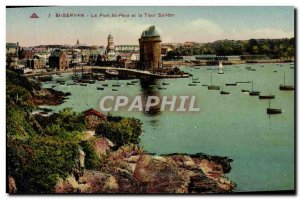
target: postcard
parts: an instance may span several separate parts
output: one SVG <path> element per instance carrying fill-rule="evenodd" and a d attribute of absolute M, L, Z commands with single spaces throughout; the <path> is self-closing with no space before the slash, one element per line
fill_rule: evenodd
<path fill-rule="evenodd" d="M 276 193 L 295 194 L 295 33 L 295 7 L 247 7 L 155 6 L 41 6 L 6 6 L 6 173 L 8 194 L 174 194 L 199 194 Z"/>

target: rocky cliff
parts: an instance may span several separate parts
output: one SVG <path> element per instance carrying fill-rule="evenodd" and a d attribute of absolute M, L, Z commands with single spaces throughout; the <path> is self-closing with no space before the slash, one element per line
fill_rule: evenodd
<path fill-rule="evenodd" d="M 71 175 L 65 179 L 59 179 L 55 187 L 55 193 L 223 193 L 232 192 L 235 187 L 235 183 L 229 180 L 225 175 L 231 169 L 230 164 L 231 160 L 226 157 L 209 156 L 201 154 L 191 155 L 185 154 L 157 155 L 149 154 L 139 147 L 135 145 L 124 146 L 115 151 L 110 150 L 111 145 L 106 138 L 97 138 L 94 145 L 94 149 L 101 158 L 101 166 L 94 170 L 85 170 L 79 175 Z"/>

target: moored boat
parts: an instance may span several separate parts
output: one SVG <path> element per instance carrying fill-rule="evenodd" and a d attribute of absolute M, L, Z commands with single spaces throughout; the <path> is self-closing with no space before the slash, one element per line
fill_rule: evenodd
<path fill-rule="evenodd" d="M 285 72 L 284 75 L 284 83 L 282 84 L 280 84 L 279 88 L 280 90 L 289 91 L 294 90 L 294 86 L 290 85 L 286 85 L 285 82 Z"/>
<path fill-rule="evenodd" d="M 238 84 L 236 83 L 227 83 L 224 85 L 229 86 L 236 86 Z"/>
<path fill-rule="evenodd" d="M 189 83 L 188 86 L 196 86 L 198 84 L 193 83 Z"/>
<path fill-rule="evenodd" d="M 269 107 L 267 109 L 267 114 L 281 114 L 282 112 L 282 110 L 280 109 L 275 109 L 270 107 L 271 99 L 269 99 Z"/>
<path fill-rule="evenodd" d="M 259 95 L 259 99 L 274 99 L 275 97 L 275 95 L 270 95 L 272 94 L 268 95 Z"/>
<path fill-rule="evenodd" d="M 259 96 L 260 94 L 260 92 L 258 91 L 253 91 L 253 80 L 251 86 L 251 91 L 249 92 L 249 96 Z"/>
<path fill-rule="evenodd" d="M 219 68 L 218 74 L 224 74 L 223 69 L 223 67 L 222 62 L 219 62 L 218 70 Z"/>
<path fill-rule="evenodd" d="M 211 76 L 211 85 L 208 86 L 208 90 L 220 90 L 220 86 L 214 85 L 212 83 L 212 73 Z"/>
<path fill-rule="evenodd" d="M 222 91 L 221 89 L 220 94 L 225 95 L 230 94 L 230 92 L 226 91 L 223 90 L 223 83 L 222 85 Z"/>

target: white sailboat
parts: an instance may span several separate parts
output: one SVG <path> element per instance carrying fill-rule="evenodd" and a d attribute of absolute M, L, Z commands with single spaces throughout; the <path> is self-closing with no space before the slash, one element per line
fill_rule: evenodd
<path fill-rule="evenodd" d="M 223 69 L 223 67 L 222 62 L 219 62 L 219 66 L 218 67 L 219 71 L 218 74 L 224 74 Z"/>

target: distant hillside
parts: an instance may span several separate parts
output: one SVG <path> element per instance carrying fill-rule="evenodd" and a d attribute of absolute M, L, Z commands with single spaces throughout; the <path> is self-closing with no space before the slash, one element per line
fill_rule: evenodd
<path fill-rule="evenodd" d="M 271 58 L 290 58 L 294 57 L 295 46 L 295 42 L 294 38 L 289 39 L 261 39 L 239 40 L 220 40 L 210 43 L 206 43 L 199 47 L 195 47 L 187 48 L 181 47 L 167 53 L 167 57 L 171 58 L 177 56 L 197 55 L 202 54 L 206 54 L 229 55 L 259 55 L 264 54 Z"/>

